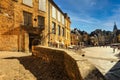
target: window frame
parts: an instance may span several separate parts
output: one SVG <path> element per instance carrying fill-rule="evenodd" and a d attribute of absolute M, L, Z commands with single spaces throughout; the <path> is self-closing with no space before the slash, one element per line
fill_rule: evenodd
<path fill-rule="evenodd" d="M 56 11 L 57 11 L 55 7 L 53 5 L 52 8 L 52 16 L 55 20 L 57 18 L 57 14 L 56 16 L 57 13 Z"/>
<path fill-rule="evenodd" d="M 61 27 L 62 26 L 58 25 L 58 34 L 60 37 L 61 33 Z"/>
<path fill-rule="evenodd" d="M 31 0 L 28 0 L 28 2 L 26 0 L 22 0 L 22 3 L 30 7 L 33 7 L 33 0 L 29 1 Z M 31 3 L 27 3 L 29 2 L 31 2 Z"/>
<path fill-rule="evenodd" d="M 52 33 L 55 34 L 56 34 L 56 23 L 54 22 L 52 22 Z"/>
<path fill-rule="evenodd" d="M 39 9 L 40 10 L 46 12 L 46 7 L 47 9 L 46 4 L 47 0 L 40 0 L 38 1 L 39 7 L 38 5 Z M 44 7 L 43 8 L 43 6 L 44 6 Z"/>
<path fill-rule="evenodd" d="M 25 25 L 29 26 L 33 26 L 33 19 L 32 21 L 33 14 L 29 12 L 25 11 L 23 11 L 24 24 Z"/>
<path fill-rule="evenodd" d="M 45 27 L 45 17 L 41 16 L 38 15 L 38 27 L 43 28 Z"/>

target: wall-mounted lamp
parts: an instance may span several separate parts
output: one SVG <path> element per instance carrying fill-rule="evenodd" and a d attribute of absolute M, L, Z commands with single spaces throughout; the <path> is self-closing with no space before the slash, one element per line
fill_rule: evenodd
<path fill-rule="evenodd" d="M 34 21 L 37 21 L 36 17 L 35 19 L 34 17 Z"/>

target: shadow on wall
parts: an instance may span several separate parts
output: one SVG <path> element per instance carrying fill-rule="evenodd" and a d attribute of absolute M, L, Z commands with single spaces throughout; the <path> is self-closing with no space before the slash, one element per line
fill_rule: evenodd
<path fill-rule="evenodd" d="M 46 61 L 39 57 L 35 58 L 37 57 L 30 56 L 26 56 L 28 57 L 19 57 L 21 58 L 14 57 L 10 57 L 5 59 L 18 59 L 20 62 L 25 68 L 26 69 L 30 71 L 36 78 L 38 80 L 71 80 L 67 74 L 64 69 L 64 66 L 62 66 L 58 63 L 56 62 L 52 62 L 54 61 L 50 62 Z"/>
<path fill-rule="evenodd" d="M 56 64 L 60 67 L 59 70 L 60 68 L 62 72 L 66 74 L 65 75 L 69 76 L 68 77 L 68 79 L 67 80 L 83 80 L 80 74 L 78 66 L 75 59 L 74 59 L 65 52 L 66 51 L 56 49 L 41 47 L 34 47 L 33 54 L 34 55 L 37 57 L 39 57 L 48 62 L 53 63 L 51 64 Z M 60 80 L 65 80 L 67 79 L 60 79 L 58 78 L 57 80 L 59 79 Z"/>
<path fill-rule="evenodd" d="M 92 72 L 88 71 L 90 73 L 83 79 L 81 75 L 82 73 L 80 75 L 80 71 L 76 62 L 77 62 L 77 61 L 73 59 L 73 58 L 63 51 L 60 51 L 52 49 L 47 49 L 47 50 L 44 48 L 36 48 L 34 49 L 38 51 L 39 52 L 35 52 L 39 54 L 37 56 L 33 56 L 19 57 L 9 57 L 4 59 L 18 59 L 20 63 L 24 66 L 24 68 L 28 70 L 35 76 L 37 80 L 106 80 L 98 70 L 98 69 L 95 68 L 90 71 Z M 81 65 L 83 65 L 82 63 Z"/>
<path fill-rule="evenodd" d="M 44 58 L 31 56 L 28 56 L 24 57 L 9 57 L 4 59 L 18 59 L 22 65 L 23 65 L 25 69 L 30 71 L 36 78 L 37 80 L 106 80 L 101 74 L 98 70 L 99 69 L 95 69 L 90 72 L 89 73 L 84 79 L 82 79 L 81 75 L 79 74 L 75 74 L 79 72 L 78 68 L 76 64 L 71 62 L 68 58 L 68 60 L 69 61 L 65 63 L 66 65 L 67 66 L 65 66 L 63 61 L 61 61 L 65 59 L 60 59 L 62 60 L 58 62 L 57 60 L 53 60 L 49 61 L 48 58 L 46 61 Z M 68 62 L 71 63 L 73 64 L 69 64 L 67 65 Z M 70 56 L 69 58 L 71 59 Z M 59 54 L 58 56 L 60 56 Z M 70 71 L 67 71 L 68 70 Z"/>
<path fill-rule="evenodd" d="M 9 51 L 18 51 L 19 42 L 19 38 L 18 40 L 19 34 L 18 36 L 19 32 L 19 28 L 13 28 L 9 29 L 11 28 L 6 28 L 6 29 L 0 32 L 1 33 L 0 36 L 0 41 L 1 47 L 0 45 L 0 50 Z"/>

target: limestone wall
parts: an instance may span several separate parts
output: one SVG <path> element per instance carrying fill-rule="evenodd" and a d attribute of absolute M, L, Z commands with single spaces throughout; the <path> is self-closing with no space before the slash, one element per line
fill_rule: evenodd
<path fill-rule="evenodd" d="M 16 51 L 18 47 L 17 43 L 17 39 L 18 40 L 16 35 L 0 35 L 0 50 L 5 50 L 9 51 L 7 50 L 12 51 Z"/>
<path fill-rule="evenodd" d="M 39 46 L 35 46 L 37 47 L 33 47 L 33 55 L 37 57 L 39 57 L 43 60 L 47 62 L 53 64 L 49 67 L 53 68 L 51 67 L 55 67 L 57 68 L 56 72 L 58 73 L 60 72 L 59 76 L 60 74 L 62 77 L 66 77 L 68 78 L 63 80 L 106 80 L 103 76 L 98 70 L 97 68 L 96 68 L 90 63 L 85 59 L 81 57 L 79 57 L 81 56 L 71 51 L 69 51 L 58 49 L 51 48 Z M 57 73 L 52 73 L 55 74 Z M 56 79 L 59 80 L 61 79 Z M 47 74 L 47 71 L 46 72 Z"/>

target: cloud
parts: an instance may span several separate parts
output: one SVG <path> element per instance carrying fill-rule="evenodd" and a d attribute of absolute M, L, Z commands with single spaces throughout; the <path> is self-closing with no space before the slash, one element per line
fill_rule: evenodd
<path fill-rule="evenodd" d="M 101 22 L 97 19 L 92 17 L 91 17 L 88 15 L 83 14 L 81 13 L 82 14 L 77 14 L 71 11 L 66 10 L 64 10 L 70 14 L 67 15 L 69 15 L 72 21 L 82 22 L 87 23 L 91 23 L 92 24 Z"/>
<path fill-rule="evenodd" d="M 120 29 L 120 25 L 119 27 L 120 23 L 120 7 L 118 8 L 113 10 L 113 15 L 109 17 L 108 17 L 103 21 L 101 22 L 105 25 L 108 26 L 113 27 L 115 21 Z"/>
<path fill-rule="evenodd" d="M 96 4 L 96 2 L 91 2 L 91 4 L 90 2 L 91 6 L 95 6 Z"/>
<path fill-rule="evenodd" d="M 95 29 L 99 29 L 112 30 L 113 28 L 114 22 L 116 22 L 118 26 L 119 29 L 120 27 L 119 28 L 120 22 L 120 6 L 118 3 L 117 5 L 113 4 L 112 5 L 109 1 L 111 0 L 103 0 L 105 1 L 101 0 L 56 0 L 54 1 L 59 1 L 60 4 L 59 4 L 64 12 L 67 12 L 71 19 L 72 23 L 71 27 L 72 26 L 73 27 L 77 27 L 83 30 L 86 30 L 90 32 L 91 31 Z M 63 5 L 64 4 L 66 5 Z"/>

